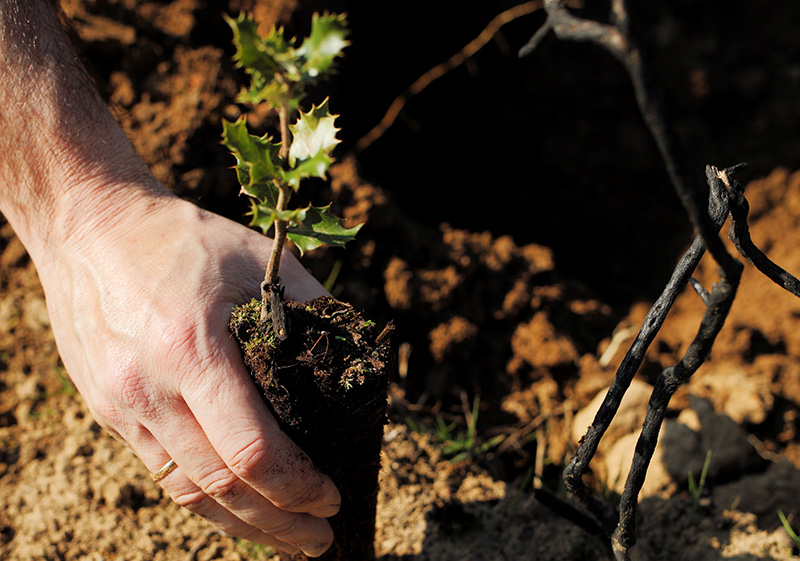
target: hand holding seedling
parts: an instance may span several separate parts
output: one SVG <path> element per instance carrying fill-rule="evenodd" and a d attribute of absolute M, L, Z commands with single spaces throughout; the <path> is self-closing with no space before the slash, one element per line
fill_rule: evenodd
<path fill-rule="evenodd" d="M 178 467 L 159 482 L 176 502 L 199 514 L 227 532 L 253 541 L 316 555 L 324 551 L 332 537 L 326 517 L 336 512 L 340 498 L 331 481 L 279 430 L 244 369 L 238 349 L 227 330 L 229 308 L 258 290 L 272 242 L 262 235 L 173 197 L 159 184 L 134 151 L 79 64 L 48 0 L 0 0 L 0 124 L 0 207 L 35 262 L 45 293 L 53 331 L 65 366 L 98 422 L 134 450 L 152 473 L 174 458 Z M 288 297 L 306 300 L 325 292 L 290 255 L 280 268 Z M 130 483 L 135 486 L 151 485 L 143 469 Z"/>
<path fill-rule="evenodd" d="M 236 157 L 236 169 L 243 193 L 250 197 L 252 223 L 266 232 L 274 226 L 275 240 L 261 288 L 261 301 L 254 299 L 234 308 L 229 322 L 251 376 L 279 423 L 334 480 L 342 495 L 342 513 L 331 520 L 335 540 L 324 556 L 325 561 L 374 561 L 379 466 L 391 374 L 392 354 L 388 336 L 391 325 L 380 331 L 351 306 L 328 296 L 309 301 L 284 303 L 278 271 L 284 241 L 289 238 L 301 252 L 323 245 L 343 245 L 352 238 L 361 226 L 348 229 L 330 213 L 329 206 L 290 209 L 289 198 L 305 177 L 324 177 L 332 161 L 331 152 L 338 143 L 335 116 L 329 113 L 327 99 L 293 119 L 307 86 L 329 73 L 342 48 L 347 44 L 344 16 L 314 15 L 309 36 L 301 42 L 287 41 L 279 29 L 260 37 L 254 21 L 246 16 L 227 20 L 234 32 L 235 59 L 250 77 L 250 88 L 243 90 L 238 99 L 246 103 L 267 103 L 279 115 L 280 143 L 267 136 L 252 136 L 246 129 L 245 118 L 223 125 L 223 142 Z M 280 558 L 295 561 L 295 555 Z"/>

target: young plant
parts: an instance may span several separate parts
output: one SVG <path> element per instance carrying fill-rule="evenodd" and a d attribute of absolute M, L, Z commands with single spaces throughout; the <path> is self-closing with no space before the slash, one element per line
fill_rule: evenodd
<path fill-rule="evenodd" d="M 456 431 L 456 423 L 448 424 L 442 417 L 437 415 L 437 430 L 434 437 L 442 446 L 442 453 L 452 464 L 469 459 L 480 459 L 501 443 L 505 437 L 504 435 L 497 435 L 484 442 L 478 434 L 477 427 L 480 403 L 480 396 L 475 396 L 472 405 L 471 411 L 465 410 L 465 418 L 466 430 Z"/>
<path fill-rule="evenodd" d="M 248 132 L 245 116 L 235 122 L 223 121 L 223 144 L 228 147 L 236 158 L 236 170 L 243 194 L 251 198 L 251 225 L 258 226 L 265 234 L 274 227 L 274 241 L 261 289 L 263 322 L 269 308 L 276 335 L 283 340 L 288 336 L 288 328 L 282 316 L 281 289 L 279 274 L 281 256 L 287 238 L 297 246 L 301 253 L 325 245 L 345 245 L 361 227 L 345 228 L 340 220 L 331 214 L 329 206 L 290 209 L 289 202 L 292 194 L 297 191 L 302 180 L 311 177 L 324 178 L 332 161 L 331 153 L 339 141 L 336 137 L 335 115 L 330 114 L 327 99 L 306 113 L 299 110 L 306 89 L 332 72 L 336 58 L 348 44 L 345 17 L 340 15 L 314 15 L 310 35 L 298 45 L 284 36 L 283 29 L 273 29 L 264 37 L 260 36 L 253 18 L 243 14 L 236 19 L 225 16 L 233 31 L 236 50 L 234 61 L 250 76 L 250 87 L 241 91 L 237 101 L 252 104 L 265 103 L 278 113 L 280 138 L 277 142 L 270 135 L 256 136 Z M 299 111 L 299 117 L 293 123 L 294 115 Z"/>
<path fill-rule="evenodd" d="M 344 16 L 326 15 L 313 17 L 310 35 L 300 42 L 285 37 L 282 29 L 273 29 L 264 37 L 258 36 L 256 22 L 246 15 L 227 19 L 234 33 L 235 61 L 250 77 L 250 86 L 241 91 L 238 100 L 243 103 L 266 104 L 278 113 L 279 137 L 251 135 L 243 118 L 223 124 L 223 142 L 236 157 L 236 172 L 244 194 L 251 199 L 251 224 L 267 232 L 274 230 L 274 240 L 259 298 L 232 309 L 230 327 L 242 351 L 245 365 L 283 431 L 335 482 L 342 498 L 339 513 L 329 520 L 334 533 L 334 544 L 320 559 L 324 561 L 375 561 L 374 540 L 381 444 L 388 406 L 387 400 L 392 356 L 389 340 L 390 327 L 380 330 L 347 304 L 326 296 L 306 302 L 284 302 L 279 275 L 280 260 L 287 238 L 303 252 L 325 245 L 344 245 L 361 227 L 347 228 L 330 211 L 330 206 L 291 208 L 290 199 L 304 178 L 324 178 L 332 161 L 331 153 L 338 143 L 335 116 L 329 112 L 327 99 L 306 112 L 300 109 L 307 87 L 332 72 L 334 62 L 347 44 Z M 301 558 L 281 553 L 281 559 L 295 561 Z"/>
<path fill-rule="evenodd" d="M 782 510 L 778 510 L 778 515 L 782 525 L 787 534 L 794 543 L 794 547 L 800 552 L 800 536 L 795 532 L 790 523 L 788 519 Z"/>
<path fill-rule="evenodd" d="M 700 509 L 709 468 L 712 455 L 712 451 L 708 449 L 702 468 L 699 480 L 695 481 L 693 473 L 690 471 L 688 474 L 688 484 L 690 495 L 692 499 L 693 507 L 695 511 L 699 511 Z"/>

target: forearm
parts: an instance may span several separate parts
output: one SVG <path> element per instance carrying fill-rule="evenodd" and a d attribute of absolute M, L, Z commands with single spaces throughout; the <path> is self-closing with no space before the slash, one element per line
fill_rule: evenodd
<path fill-rule="evenodd" d="M 61 27 L 54 9 L 47 0 L 0 0 L 0 208 L 35 259 L 45 258 L 55 244 L 89 234 L 98 222 L 113 221 L 131 201 L 155 194 L 165 194 L 136 154 L 96 90 Z"/>

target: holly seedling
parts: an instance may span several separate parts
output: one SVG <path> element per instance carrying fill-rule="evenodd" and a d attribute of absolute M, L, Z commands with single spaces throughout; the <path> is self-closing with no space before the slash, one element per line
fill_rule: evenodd
<path fill-rule="evenodd" d="M 335 137 L 339 130 L 334 123 L 337 116 L 330 113 L 327 99 L 307 112 L 300 110 L 306 89 L 334 71 L 334 63 L 348 44 L 345 16 L 325 14 L 313 16 L 310 35 L 301 42 L 286 37 L 283 28 L 274 28 L 265 36 L 259 35 L 256 22 L 251 16 L 243 14 L 235 19 L 225 16 L 233 31 L 236 50 L 234 61 L 249 77 L 251 85 L 240 92 L 237 101 L 247 104 L 267 103 L 279 116 L 279 138 L 276 142 L 270 134 L 258 136 L 249 133 L 244 115 L 234 122 L 224 120 L 222 142 L 236 158 L 236 171 L 242 193 L 251 199 L 250 224 L 258 227 L 266 234 L 272 229 L 274 241 L 261 288 L 263 322 L 269 309 L 276 336 L 283 340 L 288 336 L 279 273 L 281 256 L 287 238 L 303 253 L 321 246 L 340 246 L 352 239 L 361 226 L 345 228 L 342 222 L 330 212 L 330 205 L 290 209 L 291 195 L 297 191 L 302 180 L 310 177 L 325 178 L 332 161 L 331 153 L 340 141 Z"/>

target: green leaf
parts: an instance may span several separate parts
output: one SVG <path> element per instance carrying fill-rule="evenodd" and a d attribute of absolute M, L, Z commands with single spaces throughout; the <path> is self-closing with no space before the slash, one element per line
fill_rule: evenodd
<path fill-rule="evenodd" d="M 250 226 L 255 226 L 260 228 L 266 235 L 276 220 L 281 220 L 290 223 L 296 220 L 297 216 L 302 212 L 302 209 L 280 211 L 267 204 L 260 204 L 254 200 L 251 200 L 251 209 L 247 216 L 252 216 Z"/>
<path fill-rule="evenodd" d="M 236 52 L 233 58 L 238 67 L 244 68 L 247 72 L 256 71 L 265 76 L 269 76 L 280 70 L 281 66 L 278 60 L 289 55 L 291 47 L 285 39 L 282 29 L 272 28 L 269 34 L 263 37 L 258 32 L 258 27 L 254 17 L 241 13 L 235 20 L 224 14 L 222 15 L 233 31 L 233 43 L 236 48 Z"/>
<path fill-rule="evenodd" d="M 225 15 L 225 19 L 233 31 L 236 52 L 233 58 L 237 65 L 245 70 L 251 76 L 251 85 L 249 89 L 243 89 L 239 96 L 240 101 L 255 103 L 265 101 L 278 108 L 283 102 L 299 97 L 293 86 L 303 78 L 298 63 L 296 50 L 285 37 L 283 28 L 272 28 L 266 36 L 259 36 L 256 22 L 252 16 L 241 14 L 235 20 Z M 278 76 L 284 77 L 279 81 Z"/>
<path fill-rule="evenodd" d="M 322 207 L 316 207 L 312 206 L 298 211 L 295 221 L 287 231 L 287 235 L 297 246 L 302 254 L 323 245 L 340 246 L 353 239 L 362 225 L 351 228 L 344 228 L 341 220 L 330 213 L 330 205 Z"/>
<path fill-rule="evenodd" d="M 283 85 L 277 81 L 264 82 L 260 76 L 254 76 L 248 89 L 243 88 L 236 97 L 236 101 L 239 103 L 255 105 L 265 102 L 275 110 L 283 106 L 289 107 L 292 113 L 296 112 L 299 107 L 300 96 L 296 91 L 291 91 Z"/>
<path fill-rule="evenodd" d="M 270 136 L 258 137 L 248 133 L 244 117 L 240 117 L 234 124 L 223 119 L 223 128 L 222 143 L 230 150 L 237 160 L 236 172 L 243 192 L 263 203 L 269 204 L 273 209 L 277 203 L 279 189 L 276 182 L 282 180 L 283 174 L 278 153 L 281 146 L 272 142 Z"/>
<path fill-rule="evenodd" d="M 301 180 L 308 177 L 324 178 L 332 162 L 331 152 L 340 141 L 336 137 L 335 115 L 329 114 L 327 98 L 322 104 L 301 115 L 290 128 L 294 138 L 285 162 L 278 156 L 281 144 L 273 142 L 270 136 L 259 137 L 248 134 L 244 118 L 223 124 L 223 142 L 237 159 L 236 171 L 244 193 L 251 197 L 250 222 L 266 233 L 280 220 L 289 223 L 287 235 L 303 252 L 325 245 L 341 246 L 354 237 L 361 226 L 346 229 L 340 220 L 331 214 L 329 206 L 290 210 L 277 210 L 277 203 L 281 189 L 298 188 Z M 314 14 L 309 36 L 298 46 L 294 39 L 285 37 L 284 30 L 273 27 L 266 36 L 259 36 L 256 21 L 251 17 L 243 14 L 236 19 L 225 17 L 233 32 L 236 49 L 234 60 L 250 76 L 250 85 L 239 93 L 238 101 L 255 104 L 265 102 L 281 110 L 297 111 L 306 87 L 333 70 L 335 60 L 348 44 L 345 16 Z"/>
<path fill-rule="evenodd" d="M 301 113 L 296 123 L 289 126 L 293 136 L 292 144 L 289 153 L 289 163 L 292 168 L 298 168 L 303 162 L 317 158 L 320 153 L 329 155 L 340 140 L 336 138 L 336 133 L 340 130 L 334 124 L 337 115 L 330 115 L 328 108 L 328 99 L 326 98 L 319 106 L 315 106 L 307 113 Z M 320 175 L 314 175 L 322 178 L 327 170 L 327 165 Z"/>
<path fill-rule="evenodd" d="M 345 15 L 321 15 L 314 13 L 311 32 L 299 47 L 295 47 L 295 39 L 286 39 L 283 28 L 273 28 L 263 37 L 259 35 L 257 24 L 252 16 L 241 14 L 235 19 L 224 16 L 233 32 L 236 51 L 233 60 L 251 76 L 251 87 L 241 90 L 238 101 L 255 104 L 264 101 L 276 108 L 287 104 L 296 111 L 304 87 L 315 82 L 320 78 L 332 71 L 335 59 L 348 44 Z"/>
<path fill-rule="evenodd" d="M 296 221 L 298 216 L 302 213 L 304 209 L 296 209 L 294 210 L 275 211 L 276 219 L 278 219 L 290 223 Z"/>
<path fill-rule="evenodd" d="M 305 79 L 312 82 L 332 70 L 335 58 L 341 56 L 342 50 L 350 44 L 346 39 L 347 34 L 346 19 L 345 15 L 325 14 L 321 16 L 315 12 L 312 19 L 312 27 L 310 35 L 303 42 L 297 50 L 297 54 L 305 60 L 301 67 L 301 71 Z"/>
<path fill-rule="evenodd" d="M 247 216 L 251 216 L 250 226 L 259 227 L 266 236 L 275 221 L 275 213 L 274 208 L 268 208 L 259 204 L 254 200 L 251 199 L 251 209 Z"/>
<path fill-rule="evenodd" d="M 285 170 L 283 173 L 284 180 L 296 191 L 298 190 L 300 181 L 305 178 L 314 177 L 325 178 L 327 172 L 333 160 L 329 155 L 321 150 L 316 156 L 296 163 L 295 167 L 289 170 Z"/>

